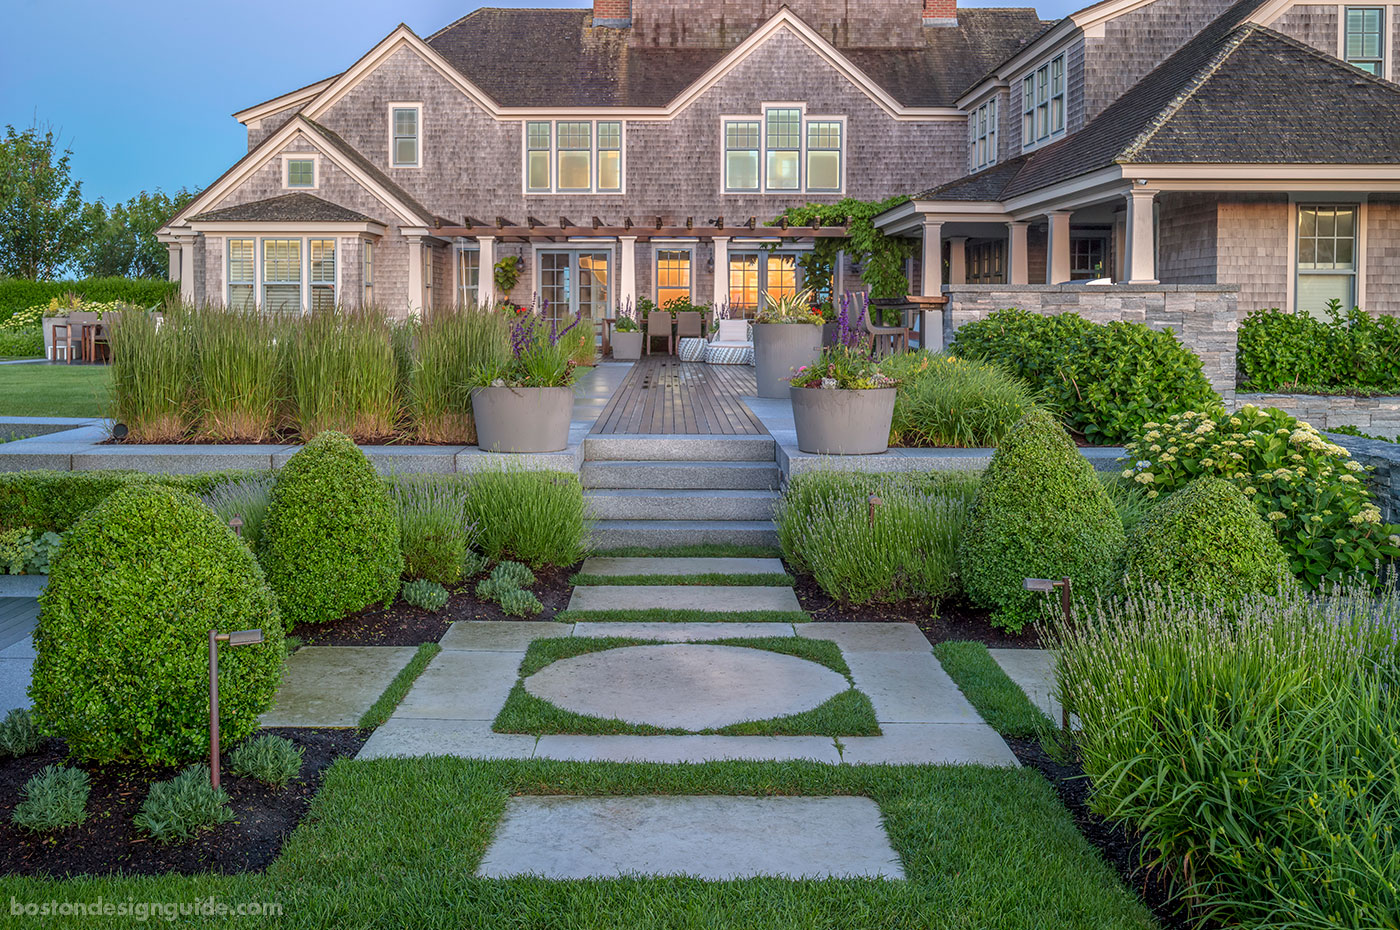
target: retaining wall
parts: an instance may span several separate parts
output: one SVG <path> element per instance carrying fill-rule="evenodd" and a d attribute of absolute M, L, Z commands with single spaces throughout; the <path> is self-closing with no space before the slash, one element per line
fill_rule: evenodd
<path fill-rule="evenodd" d="M 1335 429 L 1342 426 L 1351 426 L 1373 434 L 1393 437 L 1400 434 L 1400 395 L 1387 395 L 1364 397 L 1271 393 L 1240 393 L 1235 396 L 1237 407 L 1249 403 L 1262 407 L 1277 407 L 1321 430 Z"/>

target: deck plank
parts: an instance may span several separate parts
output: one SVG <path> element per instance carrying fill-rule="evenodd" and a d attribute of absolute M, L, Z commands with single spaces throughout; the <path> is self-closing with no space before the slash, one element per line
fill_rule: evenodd
<path fill-rule="evenodd" d="M 635 364 L 597 419 L 592 429 L 593 434 L 712 435 L 766 435 L 766 430 L 742 402 L 742 395 L 756 393 L 756 383 L 752 370 L 746 366 L 711 366 L 695 362 L 682 362 L 672 356 L 646 356 Z"/>

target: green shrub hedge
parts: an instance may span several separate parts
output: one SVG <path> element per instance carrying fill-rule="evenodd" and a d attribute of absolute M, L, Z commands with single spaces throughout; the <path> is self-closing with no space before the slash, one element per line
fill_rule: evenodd
<path fill-rule="evenodd" d="M 154 485 L 182 489 L 198 496 L 207 495 L 229 484 L 259 477 L 262 473 L 240 472 L 217 472 L 193 475 L 154 475 L 128 471 L 40 471 L 0 472 L 0 529 L 31 528 L 39 532 L 64 532 L 84 514 L 99 504 L 118 489 L 132 485 Z"/>
<path fill-rule="evenodd" d="M 1156 331 L 1143 324 L 1122 322 L 1095 324 L 1074 313 L 1048 315 L 1013 309 L 995 311 L 984 319 L 963 325 L 957 332 L 953 350 L 958 356 L 995 362 L 1030 385 L 1070 428 L 1095 444 L 1118 444 L 1137 434 L 1144 422 L 1222 402 L 1202 372 L 1202 361 L 1169 330 Z"/>
<path fill-rule="evenodd" d="M 881 371 L 900 382 L 891 425 L 891 446 L 903 447 L 994 447 L 1036 402 L 1036 394 L 1021 380 L 1009 374 L 996 364 L 921 351 L 894 355 L 880 364 Z"/>
<path fill-rule="evenodd" d="M 971 508 L 957 554 L 963 588 L 975 603 L 993 610 L 993 623 L 1016 632 L 1036 616 L 1036 607 L 1044 597 L 1024 591 L 1023 579 L 1069 577 L 1082 593 L 1109 588 L 1121 567 L 1124 544 L 1123 523 L 1101 481 L 1058 422 L 1047 412 L 1037 409 L 1025 416 L 995 452 Z"/>
<path fill-rule="evenodd" d="M 1391 316 L 1374 316 L 1357 307 L 1344 313 L 1334 300 L 1324 321 L 1310 315 L 1271 309 L 1258 311 L 1248 316 L 1239 327 L 1237 365 L 1241 390 L 1315 392 L 1352 390 L 1378 392 L 1400 392 L 1400 321 Z"/>
<path fill-rule="evenodd" d="M 18 311 L 45 304 L 55 298 L 61 298 L 70 293 L 89 301 L 105 302 L 123 301 L 145 307 L 161 304 L 178 294 L 179 283 L 156 279 L 136 279 L 112 277 L 75 280 L 43 281 L 7 278 L 0 279 L 0 320 L 7 319 Z"/>
<path fill-rule="evenodd" d="M 221 656 L 221 732 L 231 744 L 257 729 L 257 716 L 268 708 L 280 680 L 283 658 L 283 628 L 274 597 L 253 555 L 209 509 L 187 492 L 146 483 L 120 489 L 72 527 L 54 563 L 41 603 L 30 695 L 44 729 L 66 739 L 72 754 L 99 762 L 125 758 L 152 764 L 173 764 L 197 757 L 208 749 L 208 685 L 207 640 L 209 630 L 262 629 L 264 644 L 225 650 Z"/>
<path fill-rule="evenodd" d="M 1243 492 L 1227 481 L 1203 475 L 1174 493 L 1149 512 L 1127 538 L 1125 584 L 1152 586 L 1222 602 L 1251 594 L 1276 594 L 1281 583 L 1292 580 L 1289 564 L 1272 531 Z"/>
<path fill-rule="evenodd" d="M 290 459 L 277 475 L 262 526 L 260 558 L 288 623 L 326 623 L 379 601 L 388 606 L 397 594 L 403 565 L 396 508 L 387 488 L 360 449 L 344 434 L 328 431 L 315 437 Z"/>

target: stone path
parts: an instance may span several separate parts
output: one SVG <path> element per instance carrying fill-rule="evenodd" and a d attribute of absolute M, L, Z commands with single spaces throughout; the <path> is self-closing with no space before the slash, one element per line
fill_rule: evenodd
<path fill-rule="evenodd" d="M 583 574 L 606 576 L 636 576 L 640 575 L 691 576 L 708 574 L 759 575 L 783 575 L 787 573 L 781 560 L 774 558 L 629 558 L 593 557 L 585 560 L 581 570 Z"/>
<path fill-rule="evenodd" d="M 374 703 L 416 652 L 416 647 L 305 646 L 288 658 L 286 670 L 272 707 L 259 719 L 263 727 L 356 727 L 361 717 Z"/>
<path fill-rule="evenodd" d="M 602 611 L 609 610 L 698 610 L 716 613 L 732 613 L 748 611 L 801 611 L 801 606 L 791 588 L 771 586 L 637 585 L 575 586 L 568 606 L 570 610 Z"/>
<path fill-rule="evenodd" d="M 1060 725 L 1062 718 L 1062 706 L 1056 696 L 1055 663 L 1054 655 L 1047 650 L 1035 649 L 989 649 L 990 654 L 1006 674 L 1022 689 L 1033 704 L 1047 714 L 1056 726 Z M 1077 728 L 1077 718 L 1072 718 L 1071 726 Z"/>

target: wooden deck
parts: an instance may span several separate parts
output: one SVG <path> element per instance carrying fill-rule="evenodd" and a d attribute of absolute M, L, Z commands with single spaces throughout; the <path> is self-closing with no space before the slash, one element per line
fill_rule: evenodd
<path fill-rule="evenodd" d="M 767 435 L 766 429 L 741 401 L 741 396 L 757 394 L 753 368 L 743 365 L 709 365 L 693 362 L 682 362 L 672 356 L 650 356 L 636 363 L 594 424 L 592 432 L 597 434 L 742 435 Z"/>

